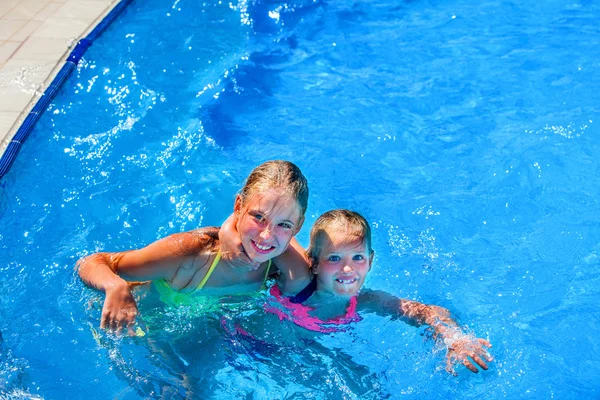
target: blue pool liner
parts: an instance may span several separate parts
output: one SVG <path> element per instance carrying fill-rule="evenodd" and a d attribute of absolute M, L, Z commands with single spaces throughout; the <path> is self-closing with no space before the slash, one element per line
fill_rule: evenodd
<path fill-rule="evenodd" d="M 66 80 L 77 65 L 87 50 L 94 42 L 133 0 L 121 0 L 85 38 L 79 40 L 77 44 L 71 52 L 64 65 L 37 102 L 25 119 L 8 145 L 4 153 L 0 158 L 0 180 L 4 177 L 12 165 L 21 147 L 39 120 Z"/>

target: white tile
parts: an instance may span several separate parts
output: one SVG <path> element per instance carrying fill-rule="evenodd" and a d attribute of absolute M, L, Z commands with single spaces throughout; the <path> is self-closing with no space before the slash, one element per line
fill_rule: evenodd
<path fill-rule="evenodd" d="M 28 22 L 27 20 L 18 20 L 0 19 L 0 40 L 8 40 Z"/>
<path fill-rule="evenodd" d="M 28 93 L 18 90 L 15 91 L 11 90 L 7 91 L 3 89 L 3 94 L 0 98 L 0 111 L 5 111 L 20 112 L 24 110 L 32 99 L 35 94 Z"/>
<path fill-rule="evenodd" d="M 69 47 L 70 40 L 55 38 L 29 37 L 21 46 L 12 57 L 14 60 L 45 60 L 58 62 L 65 54 Z"/>
<path fill-rule="evenodd" d="M 2 17 L 12 10 L 12 9 L 18 2 L 18 0 L 4 0 L 0 1 L 0 18 Z"/>
<path fill-rule="evenodd" d="M 71 39 L 80 37 L 89 26 L 89 22 L 82 22 L 76 19 L 56 18 L 53 17 L 46 20 L 31 36 L 33 37 L 54 38 Z"/>
<path fill-rule="evenodd" d="M 52 3 L 47 4 L 45 8 L 44 8 L 39 12 L 35 15 L 34 20 L 44 21 L 52 16 L 62 5 L 61 3 L 52 2 Z"/>
<path fill-rule="evenodd" d="M 42 21 L 31 20 L 29 21 L 11 37 L 11 41 L 18 41 L 22 42 L 26 40 L 34 31 L 42 25 Z"/>
<path fill-rule="evenodd" d="M 33 18 L 51 2 L 48 0 L 22 0 L 17 3 L 14 7 L 3 16 L 3 19 L 24 20 L 22 19 L 29 20 Z"/>
<path fill-rule="evenodd" d="M 16 111 L 0 111 L 0 143 L 5 138 L 6 138 L 11 128 L 17 119 L 19 118 L 20 112 Z M 0 148 L 0 155 L 2 151 Z"/>
<path fill-rule="evenodd" d="M 108 6 L 106 2 L 95 1 L 69 0 L 58 9 L 52 16 L 62 18 L 77 18 L 83 20 L 93 21 L 107 10 Z"/>
<path fill-rule="evenodd" d="M 21 44 L 20 42 L 4 41 L 0 46 L 0 65 L 3 64 L 8 61 L 11 57 L 17 50 Z"/>
<path fill-rule="evenodd" d="M 0 91 L 21 91 L 32 94 L 35 93 L 51 74 L 55 66 L 55 61 L 25 60 L 17 60 L 11 59 L 4 64 L 0 69 Z"/>

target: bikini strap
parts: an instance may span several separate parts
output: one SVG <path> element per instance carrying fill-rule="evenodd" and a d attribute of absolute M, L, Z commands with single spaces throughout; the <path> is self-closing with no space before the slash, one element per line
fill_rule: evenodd
<path fill-rule="evenodd" d="M 195 291 L 202 289 L 205 284 L 212 274 L 217 265 L 221 259 L 221 251 L 219 250 L 217 254 L 205 276 L 195 289 Z M 262 285 L 261 290 L 266 290 L 266 283 L 269 273 L 271 265 L 271 261 L 269 259 Z"/>
<path fill-rule="evenodd" d="M 195 290 L 196 291 L 202 289 L 205 284 L 213 272 L 219 262 L 221 258 L 221 251 L 220 248 L 209 269 L 206 274 L 202 280 L 198 285 Z"/>
<path fill-rule="evenodd" d="M 260 290 L 266 290 L 266 283 L 269 273 L 271 265 L 271 259 L 269 259 L 268 262 L 268 266 L 267 266 L 265 274 L 262 285 Z"/>

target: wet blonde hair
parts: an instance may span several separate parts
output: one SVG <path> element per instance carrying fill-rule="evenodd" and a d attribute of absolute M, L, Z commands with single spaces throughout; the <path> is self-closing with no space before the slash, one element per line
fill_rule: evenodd
<path fill-rule="evenodd" d="M 296 200 L 300 209 L 300 218 L 304 217 L 307 207 L 309 191 L 307 181 L 305 177 L 297 166 L 289 161 L 277 160 L 272 160 L 264 163 L 255 168 L 248 177 L 245 184 L 239 193 L 241 200 L 241 205 L 244 206 L 252 196 L 275 189 L 283 196 L 288 195 Z"/>
<path fill-rule="evenodd" d="M 364 242 L 366 250 L 369 256 L 373 255 L 371 236 L 371 228 L 367 221 L 363 216 L 356 212 L 344 209 L 336 209 L 323 213 L 315 222 L 310 233 L 310 242 L 306 254 L 311 264 L 311 268 L 315 266 L 323 249 L 324 241 L 333 233 L 343 233 L 347 235 L 350 240 L 360 239 Z"/>

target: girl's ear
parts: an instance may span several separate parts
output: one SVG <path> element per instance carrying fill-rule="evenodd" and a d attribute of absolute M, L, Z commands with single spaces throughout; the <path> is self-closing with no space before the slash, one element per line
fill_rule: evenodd
<path fill-rule="evenodd" d="M 236 217 L 239 217 L 242 209 L 242 199 L 240 195 L 238 194 L 236 197 L 234 205 L 234 212 L 236 215 Z"/>
<path fill-rule="evenodd" d="M 312 260 L 311 267 L 310 267 L 312 272 L 314 275 L 318 275 L 318 262 L 317 264 L 316 260 Z"/>
<path fill-rule="evenodd" d="M 296 227 L 294 234 L 294 237 L 300 231 L 303 224 L 305 220 L 305 216 L 301 217 Z"/>
<path fill-rule="evenodd" d="M 371 253 L 369 257 L 369 272 L 372 267 L 373 262 L 374 258 L 374 254 L 375 254 L 373 250 L 371 250 Z"/>

